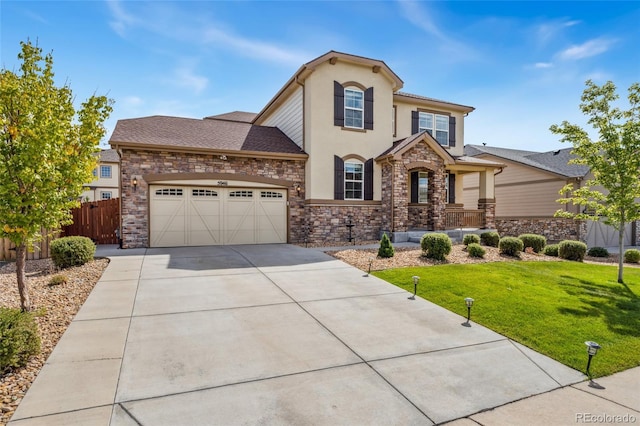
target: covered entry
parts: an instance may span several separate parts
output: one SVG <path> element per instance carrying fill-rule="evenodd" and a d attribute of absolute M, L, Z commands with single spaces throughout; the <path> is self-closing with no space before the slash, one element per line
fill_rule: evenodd
<path fill-rule="evenodd" d="M 234 188 L 158 185 L 151 185 L 150 190 L 150 247 L 157 247 L 277 243 L 287 243 L 287 205 L 286 190 L 267 188 Z"/>

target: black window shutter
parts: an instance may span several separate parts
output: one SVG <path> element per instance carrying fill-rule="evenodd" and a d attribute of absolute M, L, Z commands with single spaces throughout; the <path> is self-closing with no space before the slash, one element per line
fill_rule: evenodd
<path fill-rule="evenodd" d="M 449 146 L 454 147 L 456 146 L 456 119 L 454 116 L 450 116 L 449 119 Z"/>
<path fill-rule="evenodd" d="M 412 121 L 411 123 L 412 129 L 411 133 L 414 134 L 418 133 L 419 129 L 419 112 L 417 111 L 412 111 L 412 118 L 411 116 Z"/>
<path fill-rule="evenodd" d="M 410 202 L 413 203 L 418 203 L 418 191 L 419 173 L 417 172 L 411 172 L 410 177 L 410 185 L 411 193 Z"/>
<path fill-rule="evenodd" d="M 368 159 L 364 164 L 364 200 L 373 200 L 373 159 Z"/>
<path fill-rule="evenodd" d="M 344 161 L 339 156 L 334 156 L 334 200 L 344 200 Z"/>
<path fill-rule="evenodd" d="M 448 180 L 449 186 L 449 190 L 448 195 L 449 193 L 449 198 L 448 203 L 453 204 L 455 203 L 455 181 L 456 175 L 451 173 L 450 172 L 448 176 L 449 182 Z"/>
<path fill-rule="evenodd" d="M 373 92 L 374 88 L 370 86 L 364 93 L 364 129 L 373 130 L 373 103 L 374 99 Z"/>
<path fill-rule="evenodd" d="M 338 82 L 334 80 L 334 126 L 344 126 L 344 89 L 342 85 Z"/>

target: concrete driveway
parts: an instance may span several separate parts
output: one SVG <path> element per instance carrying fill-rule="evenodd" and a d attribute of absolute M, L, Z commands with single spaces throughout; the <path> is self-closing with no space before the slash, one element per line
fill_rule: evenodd
<path fill-rule="evenodd" d="M 584 380 L 585 376 L 476 324 L 462 326 L 465 319 L 422 299 L 408 300 L 408 293 L 323 253 L 290 245 L 258 245 L 160 249 L 114 250 L 109 267 L 59 343 L 13 417 L 11 425 L 89 424 L 94 425 L 324 424 L 431 424 L 449 421 Z"/>

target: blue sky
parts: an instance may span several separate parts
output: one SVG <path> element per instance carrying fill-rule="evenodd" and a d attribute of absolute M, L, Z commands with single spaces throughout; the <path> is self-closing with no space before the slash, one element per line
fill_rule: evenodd
<path fill-rule="evenodd" d="M 476 107 L 466 120 L 465 143 L 544 151 L 565 147 L 547 128 L 565 119 L 586 126 L 578 107 L 585 80 L 592 79 L 599 84 L 612 79 L 623 98 L 632 82 L 640 81 L 640 1 L 560 1 L 538 2 L 510 1 L 437 1 L 433 2 L 387 1 L 250 1 L 230 2 L 56 1 L 1 1 L 0 59 L 3 68 L 16 69 L 20 40 L 35 39 L 45 52 L 53 51 L 57 82 L 70 84 L 79 102 L 94 93 L 106 94 L 115 100 L 114 111 L 107 124 L 109 136 L 118 119 L 160 114 L 197 118 L 235 110 L 258 112 L 301 65 L 332 49 L 383 60 L 405 81 L 404 91 Z"/>

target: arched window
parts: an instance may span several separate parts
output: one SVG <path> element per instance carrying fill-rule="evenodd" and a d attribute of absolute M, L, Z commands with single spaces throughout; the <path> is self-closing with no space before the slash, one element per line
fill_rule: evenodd
<path fill-rule="evenodd" d="M 344 89 L 344 126 L 347 127 L 362 129 L 364 120 L 364 92 L 356 87 L 349 87 Z"/>
<path fill-rule="evenodd" d="M 360 161 L 351 159 L 344 162 L 344 200 L 362 200 L 364 195 L 364 164 Z"/>

